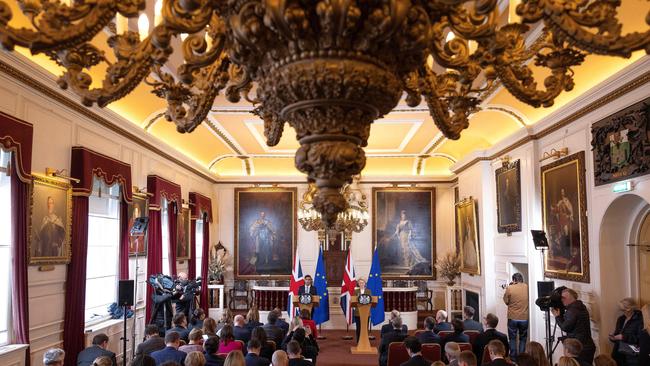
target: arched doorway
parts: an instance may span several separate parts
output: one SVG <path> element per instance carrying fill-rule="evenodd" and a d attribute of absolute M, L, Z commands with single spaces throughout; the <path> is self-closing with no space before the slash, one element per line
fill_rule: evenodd
<path fill-rule="evenodd" d="M 615 199 L 606 210 L 600 228 L 599 252 L 600 266 L 596 271 L 600 277 L 600 295 L 598 311 L 600 320 L 599 342 L 601 353 L 610 353 L 611 345 L 606 336 L 614 330 L 616 319 L 619 315 L 618 302 L 625 297 L 639 297 L 639 286 L 641 282 L 640 270 L 639 255 L 639 246 L 628 246 L 628 244 L 637 244 L 643 224 L 650 208 L 650 204 L 641 197 L 633 194 L 626 194 Z M 650 238 L 650 223 L 646 223 L 648 234 Z"/>

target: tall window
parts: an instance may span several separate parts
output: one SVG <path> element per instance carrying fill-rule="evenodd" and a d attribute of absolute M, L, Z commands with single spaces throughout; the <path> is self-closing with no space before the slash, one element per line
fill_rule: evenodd
<path fill-rule="evenodd" d="M 8 173 L 11 153 L 0 149 L 0 223 L 2 223 L 2 230 L 0 230 L 0 346 L 9 343 L 9 337 L 10 321 L 11 317 L 10 313 L 11 309 L 10 303 L 11 279 L 11 251 L 12 233 L 11 216 L 12 212 L 11 187 L 11 178 Z"/>
<path fill-rule="evenodd" d="M 86 324 L 108 319 L 108 306 L 117 300 L 117 291 L 119 260 L 120 228 L 120 186 L 116 184 L 109 186 L 105 185 L 102 180 L 95 178 L 93 184 L 93 191 L 89 199 L 88 244 L 86 285 L 85 312 Z"/>
<path fill-rule="evenodd" d="M 162 242 L 162 273 L 169 275 L 175 275 L 170 273 L 169 258 L 170 235 L 169 226 L 169 210 L 170 206 L 167 200 L 163 196 L 161 199 L 161 220 Z"/>
<path fill-rule="evenodd" d="M 196 247 L 195 245 L 196 271 L 197 277 L 201 275 L 202 259 L 203 247 L 203 220 L 197 219 L 196 222 L 196 231 L 192 234 L 195 235 L 195 239 Z M 207 281 L 207 279 L 203 279 L 203 281 Z"/>

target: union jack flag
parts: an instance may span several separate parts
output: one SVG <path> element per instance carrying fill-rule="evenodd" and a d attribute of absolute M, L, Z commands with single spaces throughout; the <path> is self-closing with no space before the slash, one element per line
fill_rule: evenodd
<path fill-rule="evenodd" d="M 348 324 L 352 324 L 353 320 L 353 313 L 351 307 L 351 296 L 354 296 L 354 292 L 356 285 L 356 281 L 354 267 L 350 251 L 348 251 L 348 255 L 346 260 L 346 264 L 343 275 L 342 286 L 341 291 L 340 304 L 347 322 Z"/>
<path fill-rule="evenodd" d="M 292 300 L 292 296 L 297 296 L 300 286 L 304 286 L 304 279 L 299 257 L 297 252 L 294 261 L 292 271 L 292 275 L 290 279 L 290 283 L 288 305 L 288 313 L 290 320 L 296 315 L 298 315 L 299 309 L 298 307 L 294 307 Z"/>

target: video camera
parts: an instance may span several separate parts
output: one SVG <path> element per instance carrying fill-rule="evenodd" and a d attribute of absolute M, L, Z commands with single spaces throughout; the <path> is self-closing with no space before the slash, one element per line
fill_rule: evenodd
<path fill-rule="evenodd" d="M 156 275 L 151 275 L 148 281 L 151 286 L 158 292 L 159 291 L 165 293 L 170 293 L 174 292 L 175 282 L 169 275 L 158 274 Z"/>
<path fill-rule="evenodd" d="M 189 280 L 185 281 L 175 280 L 175 287 L 178 293 L 181 293 L 185 295 L 196 296 L 201 292 L 202 278 L 198 277 L 194 280 Z"/>
<path fill-rule="evenodd" d="M 561 314 L 563 314 L 565 310 L 565 306 L 562 302 L 562 292 L 568 287 L 562 286 L 554 289 L 546 296 L 540 296 L 535 302 L 538 307 L 543 311 L 547 311 L 553 308 L 559 309 Z"/>

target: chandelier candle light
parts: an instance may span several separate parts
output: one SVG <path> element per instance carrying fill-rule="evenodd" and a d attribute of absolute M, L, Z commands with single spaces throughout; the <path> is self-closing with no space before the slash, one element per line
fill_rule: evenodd
<path fill-rule="evenodd" d="M 586 53 L 629 57 L 634 50 L 650 50 L 650 30 L 621 35 L 622 25 L 617 17 L 618 0 L 522 0 L 515 9 L 522 23 L 506 23 L 496 0 L 159 0 L 161 16 L 146 37 L 130 29 L 117 34 L 115 16 L 137 19 L 146 6 L 145 0 L 72 0 L 69 4 L 46 0 L 19 0 L 20 10 L 32 21 L 32 29 L 12 26 L 12 12 L 6 1 L 0 1 L 0 45 L 10 51 L 16 46 L 28 48 L 34 54 L 46 54 L 65 69 L 57 83 L 79 95 L 84 105 L 102 107 L 131 93 L 143 81 L 151 85 L 155 94 L 168 102 L 166 119 L 175 123 L 179 132 L 192 132 L 206 117 L 219 93 L 223 91 L 230 102 L 239 102 L 242 97 L 255 105 L 254 113 L 262 118 L 268 146 L 278 145 L 286 122 L 295 129 L 300 146 L 295 155 L 295 165 L 318 188 L 312 202 L 327 227 L 333 226 L 348 206 L 341 188 L 363 170 L 371 123 L 390 112 L 405 93 L 408 106 L 415 107 L 424 99 L 437 126 L 447 138 L 458 139 L 482 101 L 482 93 L 499 83 L 518 99 L 533 106 L 551 106 L 557 95 L 574 87 L 572 67 L 582 63 Z M 110 58 L 92 42 L 108 28 L 108 44 L 115 53 Z M 180 45 L 183 62 L 175 71 L 165 67 L 176 45 Z M 105 79 L 94 87 L 88 70 L 101 64 L 106 67 Z M 541 38 L 531 46 L 525 43 L 531 27 L 544 26 Z M 550 70 L 539 90 L 531 64 Z"/>

